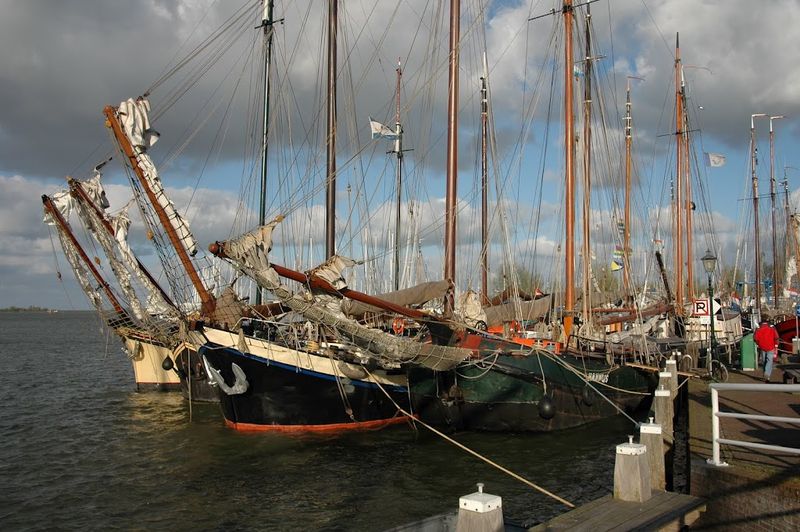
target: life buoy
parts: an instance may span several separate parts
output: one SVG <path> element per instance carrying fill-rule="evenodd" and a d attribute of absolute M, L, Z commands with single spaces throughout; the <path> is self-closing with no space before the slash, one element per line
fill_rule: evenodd
<path fill-rule="evenodd" d="M 392 323 L 392 329 L 395 334 L 399 336 L 403 334 L 404 330 L 404 320 L 401 318 L 395 318 Z"/>

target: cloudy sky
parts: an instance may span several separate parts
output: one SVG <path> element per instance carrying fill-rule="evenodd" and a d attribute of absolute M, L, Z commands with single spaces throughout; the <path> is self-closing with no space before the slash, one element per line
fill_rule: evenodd
<path fill-rule="evenodd" d="M 257 1 L 236 0 L 26 1 L 0 0 L 0 247 L 0 307 L 31 304 L 60 308 L 86 308 L 86 302 L 41 218 L 41 195 L 59 191 L 66 175 L 87 176 L 91 167 L 113 151 L 102 118 L 102 107 L 143 93 L 212 31 L 237 13 L 258 14 Z M 671 157 L 675 35 L 679 31 L 696 151 L 725 154 L 725 167 L 698 170 L 708 203 L 700 200 L 715 228 L 713 244 L 728 261 L 733 261 L 738 234 L 753 224 L 739 219 L 747 213 L 750 114 L 787 115 L 776 123 L 776 174 L 788 176 L 790 189 L 800 189 L 800 160 L 792 159 L 800 136 L 799 3 L 793 0 L 602 0 L 592 4 L 597 64 L 612 95 L 604 97 L 609 131 L 621 131 L 626 75 L 644 79 L 633 84 L 641 220 L 655 220 L 663 208 L 674 166 Z M 393 123 L 394 68 L 400 56 L 404 65 L 404 109 L 410 121 L 429 115 L 428 130 L 407 138 L 409 167 L 425 170 L 431 183 L 418 208 L 429 224 L 441 207 L 444 129 L 440 119 L 446 81 L 446 5 L 420 0 L 370 2 L 342 0 L 339 61 L 347 66 L 339 91 L 340 139 L 337 143 L 339 166 L 355 174 L 358 164 L 392 176 L 385 153 L 392 146 L 370 140 L 365 116 Z M 500 171 L 530 164 L 544 178 L 539 197 L 515 206 L 518 223 L 537 213 L 554 219 L 525 245 L 551 255 L 557 247 L 560 191 L 558 140 L 542 141 L 549 94 L 546 54 L 559 42 L 550 18 L 528 21 L 560 4 L 550 0 L 526 2 L 464 0 L 462 79 L 462 144 L 459 163 L 461 181 L 472 179 L 474 172 L 476 81 L 481 72 L 479 49 L 487 49 Z M 246 108 L 254 77 L 244 51 L 258 39 L 253 20 L 242 21 L 243 38 L 229 44 L 232 55 L 209 81 L 201 81 L 177 104 L 166 105 L 180 84 L 154 88 L 151 101 L 164 112 L 156 124 L 165 146 L 156 159 L 169 169 L 162 177 L 177 206 L 186 210 L 201 247 L 232 232 L 240 196 L 253 191 L 241 184 L 248 173 L 241 163 L 253 124 L 229 117 L 210 133 L 200 133 L 200 109 Z M 285 238 L 313 246 L 321 241 L 319 169 L 325 162 L 321 140 L 325 2 L 277 2 L 275 17 L 287 19 L 277 29 L 275 66 L 287 74 L 276 74 L 275 97 L 285 111 L 275 118 L 288 133 L 275 139 L 276 154 L 301 153 L 304 161 L 290 172 L 305 183 L 302 218 Z M 390 199 L 387 186 L 353 180 L 351 194 L 339 185 L 338 204 L 359 201 L 350 194 Z M 756 121 L 762 194 L 768 184 L 768 119 Z M 123 172 L 110 169 L 107 190 L 113 206 L 120 207 L 131 197 Z M 459 230 L 469 237 L 476 229 L 471 185 L 459 185 L 465 211 Z M 216 95 L 224 81 L 241 85 L 236 101 Z M 378 205 L 370 215 L 390 220 L 391 210 Z M 553 149 L 548 164 L 536 163 L 545 145 Z M 152 255 L 140 234 L 137 251 Z M 558 124 L 561 114 L 557 101 L 550 121 Z M 346 237 L 348 220 L 339 219 L 339 229 Z M 438 231 L 428 231 L 428 245 L 437 240 Z M 503 202 L 520 200 L 510 190 Z M 382 238 L 385 226 L 377 223 L 377 237 Z M 595 206 L 600 218 L 605 207 Z"/>

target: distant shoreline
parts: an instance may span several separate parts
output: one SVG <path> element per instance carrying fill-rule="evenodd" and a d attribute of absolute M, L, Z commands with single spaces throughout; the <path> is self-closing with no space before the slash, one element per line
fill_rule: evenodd
<path fill-rule="evenodd" d="M 74 312 L 92 312 L 91 310 L 71 309 L 67 310 L 61 309 L 52 309 L 34 306 L 32 306 L 25 308 L 21 307 L 11 306 L 12 307 L 0 308 L 0 313 L 47 313 Z"/>

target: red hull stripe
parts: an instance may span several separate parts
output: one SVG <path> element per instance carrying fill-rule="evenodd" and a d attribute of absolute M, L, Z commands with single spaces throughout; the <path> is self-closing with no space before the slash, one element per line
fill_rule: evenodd
<path fill-rule="evenodd" d="M 341 433 L 353 431 L 366 431 L 379 430 L 385 427 L 407 422 L 411 419 L 406 416 L 397 416 L 392 418 L 360 422 L 355 422 L 319 425 L 267 425 L 247 423 L 238 423 L 225 419 L 226 426 L 239 431 L 248 432 L 267 432 L 290 433 Z"/>

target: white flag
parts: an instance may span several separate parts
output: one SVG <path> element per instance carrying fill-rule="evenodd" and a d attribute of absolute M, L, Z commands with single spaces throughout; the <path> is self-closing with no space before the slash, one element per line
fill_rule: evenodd
<path fill-rule="evenodd" d="M 713 167 L 721 167 L 725 165 L 726 161 L 726 157 L 722 154 L 705 152 L 705 162 L 706 166 Z"/>
<path fill-rule="evenodd" d="M 391 129 L 387 126 L 375 121 L 370 117 L 369 119 L 372 139 L 381 138 L 392 140 L 396 140 L 398 137 L 397 133 Z"/>

